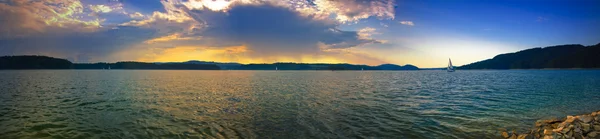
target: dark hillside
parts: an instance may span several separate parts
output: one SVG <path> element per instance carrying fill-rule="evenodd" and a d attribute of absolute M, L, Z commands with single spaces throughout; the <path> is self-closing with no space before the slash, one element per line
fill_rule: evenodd
<path fill-rule="evenodd" d="M 540 48 L 529 49 L 513 53 L 501 54 L 494 57 L 494 58 L 477 62 L 459 67 L 461 69 L 533 69 L 556 68 L 600 68 L 600 43 L 592 46 L 586 46 L 575 44 L 572 45 L 563 45 Z"/>

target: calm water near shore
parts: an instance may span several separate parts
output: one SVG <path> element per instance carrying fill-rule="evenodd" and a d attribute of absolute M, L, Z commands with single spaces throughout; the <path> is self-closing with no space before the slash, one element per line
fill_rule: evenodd
<path fill-rule="evenodd" d="M 6 70 L 0 73 L 0 138 L 38 138 L 42 137 L 65 138 L 149 138 L 153 137 L 210 138 L 352 138 L 367 137 L 390 138 L 499 138 L 498 129 L 503 128 L 522 130 L 532 127 L 535 120 L 553 117 L 581 114 L 600 110 L 600 70 L 541 70 L 459 71 L 452 73 L 441 71 L 202 71 L 164 70 L 26 70 L 14 71 Z"/>

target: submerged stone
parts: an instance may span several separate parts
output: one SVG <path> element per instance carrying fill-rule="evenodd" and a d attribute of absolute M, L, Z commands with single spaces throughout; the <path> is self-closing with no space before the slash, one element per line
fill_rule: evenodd
<path fill-rule="evenodd" d="M 583 122 L 582 127 L 583 131 L 586 132 L 590 131 L 590 124 L 584 123 Z"/>
<path fill-rule="evenodd" d="M 576 139 L 583 139 L 583 135 L 580 133 L 574 133 L 573 137 Z"/>
<path fill-rule="evenodd" d="M 573 131 L 571 131 L 566 134 L 568 137 L 572 137 L 573 135 Z"/>
<path fill-rule="evenodd" d="M 509 137 L 508 133 L 505 131 L 501 133 L 502 137 L 507 138 Z"/>
<path fill-rule="evenodd" d="M 592 112 L 591 114 L 574 116 L 568 116 L 562 120 L 551 119 L 547 120 L 539 120 L 535 122 L 535 128 L 533 128 L 524 134 L 518 134 L 515 132 L 511 134 L 505 130 L 501 133 L 504 138 L 517 139 L 528 139 L 530 138 L 541 139 L 590 139 L 595 138 L 600 139 L 600 111 L 596 112 Z"/>
<path fill-rule="evenodd" d="M 535 122 L 535 126 L 538 127 L 542 126 L 544 123 L 544 122 L 545 121 L 539 120 Z"/>
<path fill-rule="evenodd" d="M 528 136 L 529 138 L 529 134 L 520 134 L 522 135 L 518 135 L 517 139 L 527 139 Z"/>
<path fill-rule="evenodd" d="M 571 116 L 567 116 L 567 117 L 565 121 L 566 122 L 571 123 L 575 121 L 576 119 L 577 121 L 577 117 Z"/>
<path fill-rule="evenodd" d="M 553 136 L 549 135 L 545 136 L 544 135 L 543 139 L 554 139 Z"/>
<path fill-rule="evenodd" d="M 558 128 L 558 127 L 560 123 L 555 123 L 550 126 L 554 129 Z"/>
<path fill-rule="evenodd" d="M 584 123 L 588 123 L 592 121 L 593 119 L 594 118 L 588 115 L 584 115 L 578 118 L 582 119 L 580 120 L 584 122 Z"/>
<path fill-rule="evenodd" d="M 579 128 L 574 128 L 576 129 L 572 130 L 578 133 L 581 133 L 583 131 Z"/>
<path fill-rule="evenodd" d="M 560 132 L 565 128 L 563 127 L 558 126 L 560 127 L 557 128 L 552 130 L 555 132 Z"/>
<path fill-rule="evenodd" d="M 544 130 L 543 134 L 546 135 L 552 135 L 552 133 L 551 129 L 544 129 Z"/>
<path fill-rule="evenodd" d="M 589 133 L 588 132 L 587 136 L 593 138 L 597 136 L 598 132 L 594 131 L 593 131 Z"/>

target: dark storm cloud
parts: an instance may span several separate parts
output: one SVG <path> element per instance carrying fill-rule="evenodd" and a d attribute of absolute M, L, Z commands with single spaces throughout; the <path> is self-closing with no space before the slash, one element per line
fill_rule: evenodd
<path fill-rule="evenodd" d="M 298 13 L 287 8 L 268 5 L 246 5 L 233 7 L 228 12 L 215 12 L 208 10 L 199 11 L 195 10 L 191 11 L 192 15 L 196 20 L 205 22 L 206 28 L 191 35 L 196 35 L 211 38 L 215 38 L 224 42 L 237 42 L 241 44 L 246 44 L 249 48 L 262 54 L 289 53 L 301 54 L 306 53 L 313 53 L 319 51 L 317 44 L 321 42 L 328 45 L 332 45 L 332 48 L 345 48 L 357 46 L 368 43 L 373 43 L 377 42 L 376 40 L 360 38 L 357 31 L 344 31 L 337 29 L 339 23 L 329 20 L 315 20 L 309 16 L 303 16 Z"/>
<path fill-rule="evenodd" d="M 38 34 L 33 36 L 16 38 L 10 38 L 0 39 L 0 55 L 26 54 L 35 55 L 47 55 L 65 58 L 68 58 L 77 62 L 88 62 L 87 60 L 95 58 L 101 58 L 123 49 L 129 46 L 140 43 L 156 36 L 155 30 L 143 29 L 135 27 L 120 27 L 117 29 L 110 29 L 96 32 L 82 33 L 71 33 L 58 35 L 54 35 L 51 33 L 46 33 Z"/>
<path fill-rule="evenodd" d="M 127 18 L 133 14 L 129 4 L 124 0 L 122 6 L 118 3 L 112 5 L 112 11 L 88 13 L 95 10 L 90 9 L 91 5 L 82 4 L 77 1 L 63 0 L 76 8 L 72 9 L 63 6 L 58 7 L 37 2 L 34 6 L 23 3 L 12 5 L 1 5 L 3 11 L 12 11 L 0 14 L 4 18 L 10 17 L 18 20 L 1 20 L 0 29 L 12 32 L 3 34 L 0 38 L 0 55 L 39 54 L 73 59 L 77 62 L 82 62 L 104 60 L 112 54 L 119 52 L 130 51 L 146 52 L 181 46 L 223 47 L 244 45 L 249 49 L 248 54 L 256 57 L 274 56 L 298 57 L 304 55 L 322 52 L 320 45 L 327 45 L 327 49 L 341 49 L 379 42 L 378 40 L 371 39 L 358 31 L 344 31 L 337 28 L 342 23 L 334 19 L 324 18 L 315 14 L 306 14 L 292 8 L 265 3 L 256 5 L 233 5 L 225 11 L 216 11 L 208 9 L 189 9 L 175 1 L 161 1 L 162 10 L 156 10 L 156 3 L 148 5 L 136 5 L 143 9 L 154 9 L 142 15 L 140 19 Z M 76 12 L 67 16 L 51 14 L 47 16 L 58 19 L 45 18 L 36 15 L 36 10 L 41 8 L 50 11 L 60 11 L 64 13 Z M 163 37 L 167 37 L 158 43 L 148 41 Z M 27 21 L 26 24 L 18 24 L 13 21 Z M 130 59 L 135 59 L 140 53 L 132 55 Z M 81 15 L 90 15 L 86 18 L 77 18 Z M 150 6 L 154 4 L 154 8 L 143 7 Z M 121 6 L 126 9 L 122 11 Z"/>

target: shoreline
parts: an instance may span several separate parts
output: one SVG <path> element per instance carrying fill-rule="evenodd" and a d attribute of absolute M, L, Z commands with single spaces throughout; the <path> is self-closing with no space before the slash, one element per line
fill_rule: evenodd
<path fill-rule="evenodd" d="M 510 139 L 600 139 L 600 111 L 596 111 L 586 114 L 578 115 L 574 116 L 568 115 L 567 117 L 560 119 L 552 119 L 540 120 L 536 121 L 534 127 L 530 129 L 530 131 L 523 133 L 518 133 L 515 131 L 509 132 L 505 130 L 501 130 L 500 134 L 503 138 Z"/>

